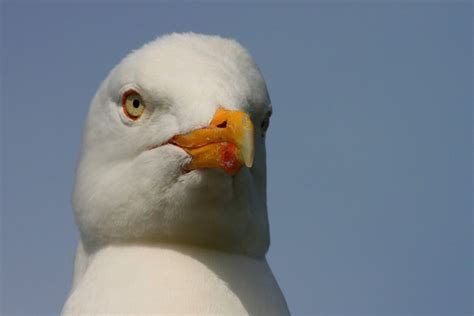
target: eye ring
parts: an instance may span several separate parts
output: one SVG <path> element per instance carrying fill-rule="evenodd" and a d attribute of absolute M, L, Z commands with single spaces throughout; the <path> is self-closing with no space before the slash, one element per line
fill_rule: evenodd
<path fill-rule="evenodd" d="M 138 120 L 143 114 L 145 110 L 145 104 L 142 97 L 136 90 L 130 89 L 125 92 L 122 97 L 122 109 L 125 116 L 130 119 L 134 121 Z"/>

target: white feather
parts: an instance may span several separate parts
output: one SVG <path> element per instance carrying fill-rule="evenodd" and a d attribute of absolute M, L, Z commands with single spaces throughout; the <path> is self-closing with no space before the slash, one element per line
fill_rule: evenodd
<path fill-rule="evenodd" d="M 258 129 L 255 136 L 255 162 L 251 169 L 244 168 L 232 178 L 220 170 L 196 170 L 183 175 L 182 166 L 191 158 L 181 149 L 165 142 L 172 137 L 207 125 L 218 107 L 248 112 L 257 128 L 272 109 L 264 80 L 247 51 L 235 41 L 214 36 L 187 33 L 164 36 L 133 52 L 114 68 L 102 84 L 92 102 L 85 128 L 73 199 L 73 204 L 81 236 L 77 252 L 73 288 L 63 310 L 63 315 L 92 314 L 206 314 L 289 314 L 285 300 L 264 257 L 270 243 L 266 204 L 265 140 Z M 145 113 L 138 121 L 132 121 L 123 114 L 121 104 L 122 93 L 131 88 L 139 92 L 146 103 Z M 147 150 L 151 146 L 159 146 L 152 150 Z"/>

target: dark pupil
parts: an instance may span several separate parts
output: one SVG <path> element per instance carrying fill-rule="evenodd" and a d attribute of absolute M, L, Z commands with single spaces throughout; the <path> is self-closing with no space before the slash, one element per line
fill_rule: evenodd
<path fill-rule="evenodd" d="M 138 99 L 134 99 L 133 102 L 133 106 L 134 108 L 138 108 L 140 105 L 140 101 Z"/>

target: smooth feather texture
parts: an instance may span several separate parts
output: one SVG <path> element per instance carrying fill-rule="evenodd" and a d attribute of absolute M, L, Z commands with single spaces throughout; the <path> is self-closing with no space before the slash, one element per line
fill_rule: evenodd
<path fill-rule="evenodd" d="M 175 314 L 254 315 L 280 315 L 288 313 L 285 301 L 268 265 L 264 259 L 258 259 L 213 250 L 181 246 L 174 246 L 169 248 L 138 245 L 136 246 L 108 246 L 91 258 L 90 266 L 82 278 L 79 290 L 73 291 L 63 312 L 64 315 L 87 314 Z"/>
<path fill-rule="evenodd" d="M 264 80 L 247 51 L 235 41 L 215 36 L 186 33 L 163 36 L 133 52 L 114 68 L 101 85 L 92 102 L 85 128 L 73 199 L 73 204 L 81 237 L 76 256 L 74 284 L 63 311 L 64 315 L 105 313 L 148 314 L 165 313 L 288 314 L 286 303 L 265 259 L 265 254 L 269 246 L 269 233 L 266 204 L 265 134 L 258 129 L 272 109 Z M 206 126 L 219 107 L 248 112 L 255 126 L 255 160 L 252 169 L 244 168 L 232 177 L 219 170 L 196 170 L 183 174 L 182 167 L 190 158 L 182 149 L 166 143 L 173 136 Z M 140 120 L 132 121 L 122 112 L 121 101 L 123 93 L 131 88 L 140 93 L 147 105 Z"/>

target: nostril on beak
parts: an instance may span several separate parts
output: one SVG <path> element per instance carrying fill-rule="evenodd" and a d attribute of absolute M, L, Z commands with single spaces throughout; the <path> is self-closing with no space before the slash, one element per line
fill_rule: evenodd
<path fill-rule="evenodd" d="M 227 121 L 225 121 L 221 123 L 216 125 L 217 128 L 226 128 L 227 124 Z"/>

